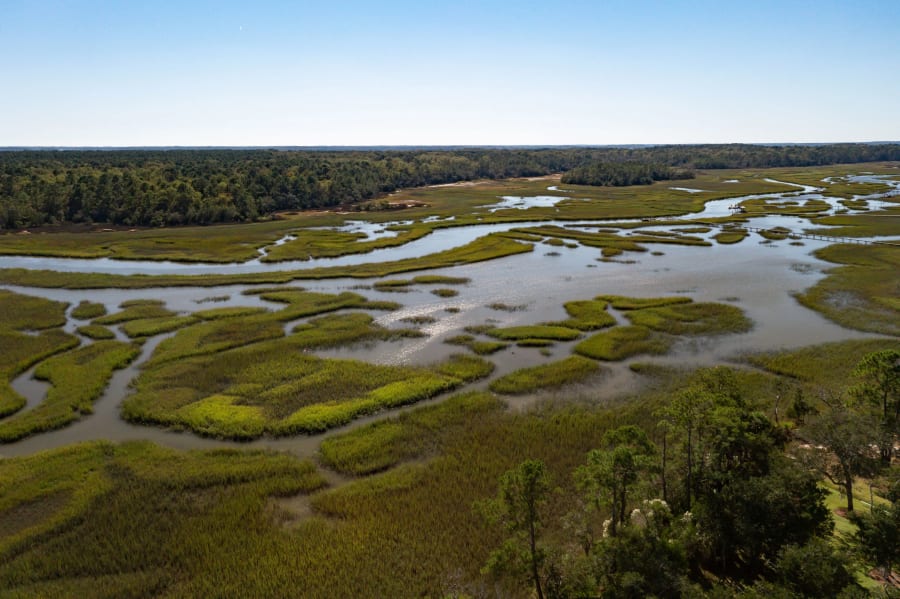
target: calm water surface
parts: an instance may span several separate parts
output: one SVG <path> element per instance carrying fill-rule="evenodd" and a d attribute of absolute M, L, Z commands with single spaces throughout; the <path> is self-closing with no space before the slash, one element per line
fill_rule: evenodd
<path fill-rule="evenodd" d="M 832 265 L 815 259 L 810 253 L 828 243 L 806 239 L 801 247 L 786 241 L 766 242 L 754 234 L 738 244 L 701 247 L 653 244 L 649 248 L 663 255 L 629 252 L 616 258 L 622 262 L 601 262 L 599 249 L 558 247 L 536 244 L 534 251 L 497 260 L 424 272 L 471 278 L 454 298 L 438 298 L 429 291 L 436 286 L 417 286 L 406 293 L 387 293 L 365 288 L 368 281 L 345 279 L 295 282 L 294 286 L 331 293 L 351 290 L 374 299 L 386 299 L 404 304 L 401 309 L 390 313 L 373 312 L 378 324 L 391 328 L 412 326 L 401 319 L 414 316 L 432 316 L 436 322 L 420 327 L 429 337 L 363 344 L 316 352 L 319 356 L 358 359 L 385 364 L 429 364 L 462 350 L 444 343 L 445 338 L 462 333 L 465 326 L 487 323 L 506 326 L 564 319 L 563 303 L 604 294 L 639 296 L 684 295 L 698 301 L 727 302 L 740 307 L 754 323 L 752 331 L 742 334 L 680 340 L 669 355 L 652 359 L 657 362 L 699 365 L 722 363 L 745 353 L 781 349 L 870 336 L 840 327 L 798 304 L 792 295 L 814 285 Z M 208 264 L 17 257 L 0 257 L 0 267 L 42 268 L 65 271 L 161 274 L 240 273 L 386 261 L 422 255 L 460 246 L 488 233 L 550 222 L 512 223 L 442 229 L 409 244 L 356 256 L 283 263 Z M 119 405 L 129 392 L 129 385 L 157 345 L 171 333 L 147 340 L 138 359 L 130 367 L 116 372 L 102 398 L 94 403 L 94 413 L 69 427 L 0 447 L 0 456 L 22 455 L 79 441 L 146 439 L 177 448 L 234 446 L 233 442 L 201 438 L 196 435 L 128 424 L 119 418 Z M 162 299 L 169 309 L 184 313 L 225 306 L 264 306 L 275 310 L 280 306 L 243 293 L 249 286 L 234 285 L 211 288 L 178 287 L 147 290 L 78 290 L 5 287 L 17 292 L 76 304 L 85 299 L 104 304 L 111 313 L 126 299 Z M 512 347 L 489 358 L 498 366 L 494 376 L 569 355 L 575 342 L 556 344 L 549 359 L 534 348 Z M 383 414 L 360 419 L 342 429 L 321 435 L 262 440 L 238 445 L 288 450 L 302 456 L 313 455 L 323 437 L 382 418 Z M 634 388 L 636 380 L 625 363 L 607 365 L 605 371 L 585 392 L 600 399 Z M 813 187 L 805 186 L 798 190 L 708 202 L 703 211 L 682 219 L 728 215 L 730 206 L 744 199 L 761 198 L 772 201 L 822 199 Z M 30 370 L 13 381 L 13 387 L 33 406 L 43 400 L 48 385 L 34 380 Z M 810 223 L 795 216 L 768 216 L 752 219 L 751 226 L 768 228 L 781 225 L 799 232 Z M 370 229 L 353 222 L 353 230 L 379 236 L 386 225 Z M 560 226 L 601 226 L 602 221 L 554 222 Z M 493 310 L 487 306 L 497 302 L 520 307 L 514 311 Z M 70 332 L 84 323 L 70 318 L 65 329 Z M 516 405 L 527 404 L 533 397 L 511 400 Z M 835 210 L 842 206 L 826 198 Z M 484 388 L 486 381 L 469 387 Z"/>

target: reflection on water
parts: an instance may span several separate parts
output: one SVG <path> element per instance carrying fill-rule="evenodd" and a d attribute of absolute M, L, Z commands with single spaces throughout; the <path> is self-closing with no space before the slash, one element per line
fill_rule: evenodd
<path fill-rule="evenodd" d="M 481 206 L 481 208 L 487 208 L 489 212 L 496 212 L 500 210 L 511 209 L 516 209 L 523 210 L 533 208 L 541 208 L 554 207 L 560 202 L 571 198 L 560 196 L 530 196 L 526 197 L 518 196 L 502 196 L 501 201 L 490 205 Z"/>
<path fill-rule="evenodd" d="M 605 294 L 648 296 L 683 294 L 697 301 L 730 301 L 744 310 L 755 326 L 744 334 L 680 340 L 668 355 L 652 359 L 663 363 L 701 365 L 719 363 L 742 353 L 790 348 L 867 336 L 842 328 L 798 304 L 791 295 L 810 287 L 823 276 L 822 271 L 830 266 L 811 255 L 828 242 L 808 239 L 800 247 L 787 240 L 760 244 L 756 234 L 739 244 L 705 247 L 667 245 L 654 255 L 649 252 L 625 254 L 633 263 L 599 262 L 600 250 L 583 246 L 553 248 L 559 254 L 550 258 L 537 251 L 491 261 L 426 272 L 472 279 L 469 284 L 455 287 L 460 295 L 441 299 L 429 292 L 435 286 L 415 286 L 406 294 L 389 294 L 361 288 L 358 278 L 295 282 L 292 286 L 333 293 L 350 290 L 371 298 L 398 301 L 404 306 L 395 312 L 373 314 L 380 325 L 391 328 L 412 326 L 402 319 L 428 315 L 435 320 L 420 327 L 428 336 L 370 343 L 315 352 L 324 357 L 351 358 L 386 364 L 430 364 L 464 350 L 443 341 L 462 332 L 466 326 L 488 323 L 509 326 L 565 319 L 564 303 Z M 146 439 L 177 448 L 226 446 L 234 443 L 201 438 L 194 435 L 128 424 L 119 418 L 119 404 L 129 392 L 129 385 L 159 342 L 172 334 L 148 339 L 137 362 L 115 373 L 107 390 L 95 404 L 95 412 L 69 427 L 0 447 L 0 455 L 21 455 L 74 442 L 95 439 Z M 183 287 L 145 290 L 102 289 L 98 290 L 38 289 L 7 286 L 14 291 L 75 304 L 85 299 L 104 304 L 111 313 L 125 300 L 152 298 L 163 300 L 168 308 L 182 314 L 208 308 L 209 297 L 216 297 L 215 306 L 259 306 L 277 310 L 279 305 L 242 293 L 251 286 L 233 285 L 214 288 Z M 218 265 L 3 257 L 0 265 L 105 272 L 192 273 L 243 272 L 294 267 L 290 264 Z M 490 232 L 528 226 L 529 222 L 443 229 L 408 245 L 335 260 L 314 260 L 302 263 L 303 267 L 331 264 L 369 262 L 421 255 L 461 245 Z M 489 357 L 497 366 L 495 376 L 569 355 L 573 342 L 554 345 L 550 359 L 535 348 L 512 347 Z M 763 194 L 708 202 L 702 212 L 682 218 L 726 216 L 730 205 L 744 199 L 823 199 L 807 185 L 783 194 Z M 611 364 L 588 393 L 600 398 L 627 389 L 636 381 L 625 364 Z M 324 435 L 258 440 L 241 446 L 282 448 L 307 457 L 314 454 Z M 764 228 L 810 226 L 807 220 L 795 216 L 766 216 L 752 219 L 752 226 Z M 29 407 L 42 400 L 47 386 L 20 375 L 13 387 L 29 399 Z M 525 305 L 525 309 L 508 312 L 489 308 L 492 304 Z M 581 221 L 558 225 L 602 225 L 602 221 Z M 355 427 L 383 416 L 374 415 L 347 426 Z M 67 332 L 85 323 L 68 319 Z M 468 388 L 485 388 L 484 380 Z M 665 228 L 648 222 L 646 229 Z M 710 239 L 718 230 L 700 236 Z M 528 398 L 516 401 L 526 406 Z"/>

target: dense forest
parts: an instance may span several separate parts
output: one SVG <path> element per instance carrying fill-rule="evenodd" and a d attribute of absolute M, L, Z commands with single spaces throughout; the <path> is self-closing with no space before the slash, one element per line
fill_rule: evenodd
<path fill-rule="evenodd" d="M 721 367 L 700 371 L 695 383 L 683 389 L 658 413 L 662 444 L 654 443 L 645 430 L 632 424 L 605 431 L 599 445 L 572 474 L 579 494 L 575 509 L 563 516 L 563 536 L 549 534 L 551 508 L 566 499 L 542 460 L 526 460 L 500 477 L 497 495 L 475 507 L 507 533 L 502 545 L 493 551 L 484 570 L 531 587 L 536 597 L 868 597 L 853 577 L 853 570 L 863 563 L 887 580 L 900 562 L 900 466 L 891 464 L 900 431 L 900 350 L 887 350 L 866 355 L 854 370 L 856 384 L 845 397 L 824 395 L 818 402 L 798 392 L 787 408 L 788 422 L 774 421 L 746 400 L 732 370 Z M 845 490 L 846 514 L 858 530 L 842 542 L 835 542 L 833 518 L 824 501 L 823 477 Z M 855 511 L 852 485 L 864 475 L 884 498 Z M 897 597 L 896 590 L 889 585 L 880 596 Z"/>
<path fill-rule="evenodd" d="M 565 184 L 575 184 L 597 186 L 613 186 L 646 185 L 657 181 L 679 179 L 689 179 L 694 177 L 693 171 L 686 169 L 678 169 L 658 164 L 634 162 L 592 162 L 592 163 L 574 168 L 563 175 L 561 181 Z"/>
<path fill-rule="evenodd" d="M 565 172 L 597 163 L 651 165 L 662 173 L 695 169 L 801 166 L 892 160 L 900 160 L 900 144 L 845 144 L 806 146 L 732 145 L 522 149 L 464 149 L 335 151 L 219 150 L 29 150 L 0 152 L 0 230 L 66 222 L 107 223 L 134 226 L 155 226 L 251 221 L 279 211 L 351 205 L 402 188 L 483 178 L 495 179 Z M 630 177 L 613 177 L 606 185 L 633 184 Z M 639 172 L 645 167 L 628 167 L 621 170 Z"/>

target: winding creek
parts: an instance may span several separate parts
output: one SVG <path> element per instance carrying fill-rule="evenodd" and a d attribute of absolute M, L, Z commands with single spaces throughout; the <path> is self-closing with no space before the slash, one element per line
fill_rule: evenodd
<path fill-rule="evenodd" d="M 454 298 L 439 298 L 430 292 L 433 286 L 415 286 L 405 293 L 390 293 L 368 288 L 369 281 L 346 278 L 295 282 L 294 286 L 330 293 L 351 290 L 371 298 L 400 302 L 404 306 L 395 312 L 374 314 L 378 323 L 388 327 L 408 326 L 402 319 L 428 315 L 436 321 L 421 327 L 428 337 L 356 345 L 315 352 L 320 356 L 358 359 L 387 364 L 428 364 L 461 350 L 443 342 L 467 326 L 488 323 L 505 326 L 565 319 L 563 303 L 604 294 L 643 296 L 682 294 L 699 301 L 728 302 L 742 308 L 755 324 L 749 333 L 681 340 L 668 355 L 652 358 L 657 363 L 702 365 L 725 362 L 744 353 L 779 349 L 872 336 L 840 327 L 796 302 L 792 295 L 814 285 L 832 265 L 816 259 L 811 252 L 830 243 L 822 240 L 768 241 L 753 233 L 739 244 L 707 247 L 653 244 L 648 252 L 623 254 L 612 261 L 599 261 L 600 249 L 581 246 L 571 248 L 536 244 L 533 252 L 477 263 L 416 273 L 443 274 L 472 279 Z M 560 220 L 444 227 L 406 245 L 335 258 L 269 263 L 258 259 L 236 264 L 216 264 L 25 257 L 0 257 L 0 267 L 123 274 L 233 274 L 361 264 L 416 257 L 456 247 L 490 233 L 537 225 L 585 228 L 616 227 L 616 221 L 564 221 Z M 243 443 L 204 438 L 192 434 L 130 424 L 119 418 L 119 406 L 147 358 L 169 333 L 146 340 L 135 363 L 115 373 L 101 398 L 94 403 L 94 413 L 67 427 L 0 447 L 0 456 L 23 455 L 80 441 L 146 439 L 168 446 L 183 449 L 221 446 L 265 447 L 313 456 L 323 438 L 395 414 L 397 410 L 365 417 L 323 435 L 269 438 Z M 15 292 L 67 302 L 73 306 L 84 300 L 103 303 L 111 313 L 127 299 L 161 299 L 170 310 L 186 313 L 211 307 L 242 306 L 279 307 L 254 295 L 244 295 L 248 284 L 218 287 L 186 287 L 133 290 L 120 289 L 78 290 L 3 286 Z M 814 186 L 798 186 L 788 191 L 709 201 L 701 212 L 676 217 L 681 220 L 727 216 L 731 205 L 758 198 L 770 202 L 824 200 L 831 206 L 830 213 L 844 208 L 837 199 L 823 197 Z M 513 347 L 490 357 L 497 367 L 494 376 L 569 355 L 573 342 L 554 345 L 548 358 L 534 348 Z M 580 391 L 589 397 L 611 397 L 633 388 L 636 381 L 626 362 L 606 365 L 596 382 Z M 33 368 L 12 381 L 13 388 L 25 397 L 29 408 L 41 402 L 49 385 L 33 379 Z M 752 218 L 752 227 L 784 227 L 799 232 L 811 226 L 805 217 L 771 215 Z M 900 183 L 866 175 L 850 178 L 860 182 L 888 182 L 894 187 L 889 193 L 853 197 L 867 201 L 872 209 L 888 203 L 881 198 L 900 194 Z M 353 222 L 345 230 L 380 236 L 392 223 L 371 225 Z M 86 322 L 73 320 L 69 310 L 65 331 L 72 332 Z M 497 302 L 519 307 L 513 312 L 489 308 Z M 513 407 L 527 405 L 534 397 L 510 399 Z M 647 221 L 641 230 L 669 229 Z M 537 196 L 534 205 L 547 205 L 547 196 Z M 710 240 L 718 232 L 715 228 L 708 233 L 696 235 Z M 515 198 L 517 209 L 524 202 L 529 198 Z M 485 388 L 484 380 L 468 388 Z M 118 339 L 126 337 L 115 327 Z"/>

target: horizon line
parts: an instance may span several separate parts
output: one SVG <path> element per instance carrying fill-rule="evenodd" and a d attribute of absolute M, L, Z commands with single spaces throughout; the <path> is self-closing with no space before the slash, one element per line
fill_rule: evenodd
<path fill-rule="evenodd" d="M 18 145 L 0 146 L 0 151 L 77 151 L 81 150 L 104 151 L 129 150 L 336 150 L 340 151 L 353 150 L 403 150 L 420 149 L 424 150 L 455 149 L 552 149 L 633 148 L 671 146 L 718 146 L 741 145 L 772 147 L 795 146 L 819 146 L 851 144 L 856 145 L 881 145 L 900 144 L 898 140 L 872 140 L 866 141 L 796 142 L 703 142 L 681 143 L 624 143 L 602 144 L 374 144 L 352 145 L 341 144 L 295 145 L 276 144 L 268 145 L 67 145 Z"/>

